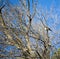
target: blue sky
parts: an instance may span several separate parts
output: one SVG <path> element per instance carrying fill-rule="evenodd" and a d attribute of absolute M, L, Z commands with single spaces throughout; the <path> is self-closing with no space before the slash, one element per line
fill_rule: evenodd
<path fill-rule="evenodd" d="M 19 0 L 8 0 L 12 3 L 10 4 L 17 5 L 19 4 Z"/>
<path fill-rule="evenodd" d="M 43 6 L 43 7 L 46 6 L 49 8 L 51 5 L 55 5 L 53 6 L 58 7 L 60 6 L 60 0 L 39 0 L 39 4 Z"/>
<path fill-rule="evenodd" d="M 38 0 L 38 4 L 42 5 L 43 7 L 46 6 L 49 8 L 51 5 L 51 4 L 55 6 L 56 7 L 60 7 L 60 0 Z M 19 0 L 10 0 L 10 1 L 13 5 L 18 4 Z"/>

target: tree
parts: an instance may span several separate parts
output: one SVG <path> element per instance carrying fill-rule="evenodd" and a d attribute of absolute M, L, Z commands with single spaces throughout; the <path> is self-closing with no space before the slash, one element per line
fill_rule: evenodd
<path fill-rule="evenodd" d="M 0 40 L 2 40 L 2 43 L 1 43 L 3 46 L 2 51 L 6 51 L 8 55 L 2 54 L 1 53 L 0 57 L 13 58 L 13 59 L 17 57 L 17 59 L 23 57 L 21 58 L 28 59 L 34 59 L 36 58 L 39 59 L 37 58 L 42 59 L 50 59 L 50 48 L 53 46 L 50 44 L 50 40 L 49 31 L 51 32 L 51 30 L 47 24 L 46 23 L 49 18 L 46 13 L 45 14 L 42 8 L 41 8 L 40 12 L 38 12 L 39 10 L 37 7 L 38 2 L 35 2 L 38 0 L 31 0 L 33 1 L 27 0 L 19 0 L 20 3 L 19 6 L 17 6 L 13 7 L 9 2 L 8 0 L 5 1 L 9 3 L 8 4 L 4 6 L 3 10 L 2 11 L 1 9 L 2 13 L 0 17 L 1 21 L 0 29 L 1 35 L 0 39 L 1 38 Z M 8 53 L 7 47 L 10 47 L 11 49 L 11 51 L 10 49 Z M 50 14 L 52 13 L 49 13 L 50 18 L 51 16 Z M 17 50 L 18 52 L 18 53 L 16 52 Z M 35 22 L 37 21 L 38 23 Z M 12 47 L 14 48 L 11 48 Z"/>
<path fill-rule="evenodd" d="M 60 49 L 56 49 L 58 50 L 53 54 L 52 59 L 54 58 L 55 59 L 60 59 Z"/>

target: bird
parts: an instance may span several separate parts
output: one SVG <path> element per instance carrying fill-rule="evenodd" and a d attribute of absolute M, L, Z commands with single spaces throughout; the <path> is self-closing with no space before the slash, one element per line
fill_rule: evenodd
<path fill-rule="evenodd" d="M 48 31 L 52 31 L 49 27 L 44 24 L 42 20 L 41 21 L 43 25 L 45 30 Z"/>
<path fill-rule="evenodd" d="M 43 25 L 45 30 L 48 32 L 48 31 L 52 31 L 50 28 L 43 23 L 42 19 L 39 20 L 41 21 Z"/>
<path fill-rule="evenodd" d="M 45 30 L 47 31 L 49 31 L 47 30 L 52 31 L 49 27 L 45 26 Z"/>
<path fill-rule="evenodd" d="M 47 35 L 49 31 L 53 31 L 49 28 L 50 27 L 44 26 L 44 28 L 47 33 Z"/>

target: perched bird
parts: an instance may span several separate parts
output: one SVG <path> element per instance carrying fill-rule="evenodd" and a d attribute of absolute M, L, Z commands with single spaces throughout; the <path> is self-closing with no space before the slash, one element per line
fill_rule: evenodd
<path fill-rule="evenodd" d="M 43 25 L 45 30 L 48 31 L 53 31 L 43 23 L 42 19 L 39 21 L 41 21 Z"/>
<path fill-rule="evenodd" d="M 45 30 L 48 31 L 46 30 L 52 31 L 49 27 L 45 26 Z"/>
<path fill-rule="evenodd" d="M 49 28 L 50 27 L 44 26 L 44 28 L 47 33 L 47 35 L 49 31 L 53 31 Z"/>

